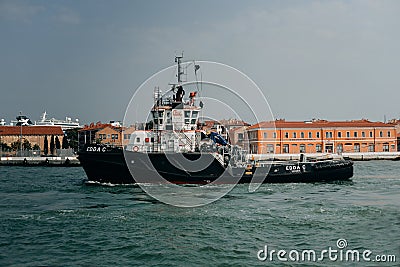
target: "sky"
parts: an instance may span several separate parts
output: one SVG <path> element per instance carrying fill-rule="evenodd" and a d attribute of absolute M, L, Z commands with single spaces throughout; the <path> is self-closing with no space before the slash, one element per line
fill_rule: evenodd
<path fill-rule="evenodd" d="M 82 123 L 116 120 L 122 120 L 130 100 L 139 86 L 155 73 L 173 64 L 175 54 L 184 51 L 185 59 L 219 62 L 231 66 L 247 75 L 255 82 L 267 99 L 274 118 L 284 118 L 288 120 L 308 120 L 314 118 L 333 120 L 348 120 L 365 118 L 374 121 L 400 117 L 399 101 L 400 97 L 400 1 L 173 1 L 104 1 L 100 0 L 72 1 L 16 1 L 0 0 L 0 117 L 10 121 L 21 111 L 33 120 L 37 120 L 45 109 L 50 117 L 61 118 L 67 116 L 80 119 Z M 219 116 L 231 116 L 222 112 Z"/>

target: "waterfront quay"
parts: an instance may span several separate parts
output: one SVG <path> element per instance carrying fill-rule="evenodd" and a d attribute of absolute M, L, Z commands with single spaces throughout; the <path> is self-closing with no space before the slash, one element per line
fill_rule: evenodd
<path fill-rule="evenodd" d="M 0 166 L 38 166 L 59 167 L 71 167 L 80 166 L 80 163 L 76 156 L 72 156 L 70 157 L 0 157 Z"/>
<path fill-rule="evenodd" d="M 357 152 L 352 153 L 333 154 L 323 153 L 309 153 L 303 154 L 306 160 L 310 160 L 319 159 L 317 160 L 330 159 L 340 158 L 342 157 L 350 159 L 354 161 L 359 161 L 382 160 L 400 160 L 400 152 Z M 250 161 L 269 161 L 273 160 L 277 161 L 281 161 L 300 160 L 302 154 L 296 153 L 292 153 L 290 154 L 248 154 L 246 158 Z"/>

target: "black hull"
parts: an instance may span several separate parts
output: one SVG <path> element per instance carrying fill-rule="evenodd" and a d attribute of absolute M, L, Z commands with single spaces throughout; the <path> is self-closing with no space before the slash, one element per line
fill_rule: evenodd
<path fill-rule="evenodd" d="M 190 161 L 197 160 L 201 154 L 197 153 L 170 154 L 158 153 L 142 153 L 126 151 L 124 152 L 120 149 L 111 148 L 88 151 L 85 147 L 85 151 L 79 152 L 79 160 L 87 175 L 89 181 L 101 183 L 122 184 L 147 183 L 165 183 L 166 181 L 177 184 L 207 184 L 212 182 L 217 183 L 249 183 L 253 181 L 265 183 L 291 183 L 326 182 L 350 179 L 353 175 L 353 163 L 348 160 L 343 160 L 312 162 L 296 162 L 274 163 L 268 167 L 254 167 L 250 169 L 238 168 L 231 168 L 225 169 L 223 165 L 210 154 L 203 154 L 206 160 L 210 164 L 200 170 L 188 170 L 170 163 L 174 162 L 176 155 L 183 156 Z M 222 179 L 217 179 L 220 177 L 225 177 Z"/>

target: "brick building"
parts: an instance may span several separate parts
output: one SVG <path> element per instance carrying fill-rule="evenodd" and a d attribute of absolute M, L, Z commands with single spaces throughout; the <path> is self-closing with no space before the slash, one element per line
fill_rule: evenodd
<path fill-rule="evenodd" d="M 129 127 L 123 127 L 119 124 L 113 123 L 104 123 L 98 122 L 96 123 L 92 123 L 89 125 L 85 125 L 82 129 L 78 131 L 79 133 L 79 141 L 81 148 L 84 144 L 97 143 L 119 146 L 128 144 L 131 133 L 136 129 L 133 126 Z"/>
<path fill-rule="evenodd" d="M 262 122 L 251 126 L 247 129 L 249 139 L 250 153 L 264 154 L 269 153 L 307 153 L 330 152 L 334 153 L 349 152 L 393 152 L 397 151 L 397 135 L 396 128 L 394 124 L 379 122 L 373 122 L 363 119 L 364 120 L 342 121 L 336 121 L 316 120 L 303 122 L 293 121 L 277 120 L 273 122 Z"/>
<path fill-rule="evenodd" d="M 47 136 L 49 143 L 51 136 L 58 137 L 61 143 L 64 136 L 61 126 L 0 126 L 0 142 L 10 147 L 12 143 L 20 141 L 22 135 L 22 143 L 26 140 L 30 143 L 32 147 L 38 145 L 41 151 L 43 151 L 45 137 Z"/>

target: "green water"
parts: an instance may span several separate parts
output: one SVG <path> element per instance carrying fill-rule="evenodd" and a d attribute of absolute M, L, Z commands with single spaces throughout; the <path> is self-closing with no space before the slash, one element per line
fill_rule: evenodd
<path fill-rule="evenodd" d="M 336 266 L 340 265 L 357 266 L 400 266 L 400 162 L 385 161 L 355 162 L 355 175 L 351 182 L 306 184 L 265 184 L 254 193 L 248 193 L 248 185 L 238 185 L 226 196 L 212 204 L 196 208 L 179 208 L 162 204 L 148 196 L 137 186 L 89 186 L 84 183 L 86 176 L 81 168 L 0 167 L 0 266 L 255 266 Z M 300 250 L 312 249 L 318 251 L 331 247 L 337 249 L 336 243 L 337 239 L 345 239 L 348 245 L 346 249 L 371 250 L 373 255 L 396 255 L 396 262 L 355 262 L 333 261 L 326 258 L 322 261 L 284 262 L 277 259 L 260 261 L 256 254 L 267 245 L 269 249 L 282 250 Z"/>

